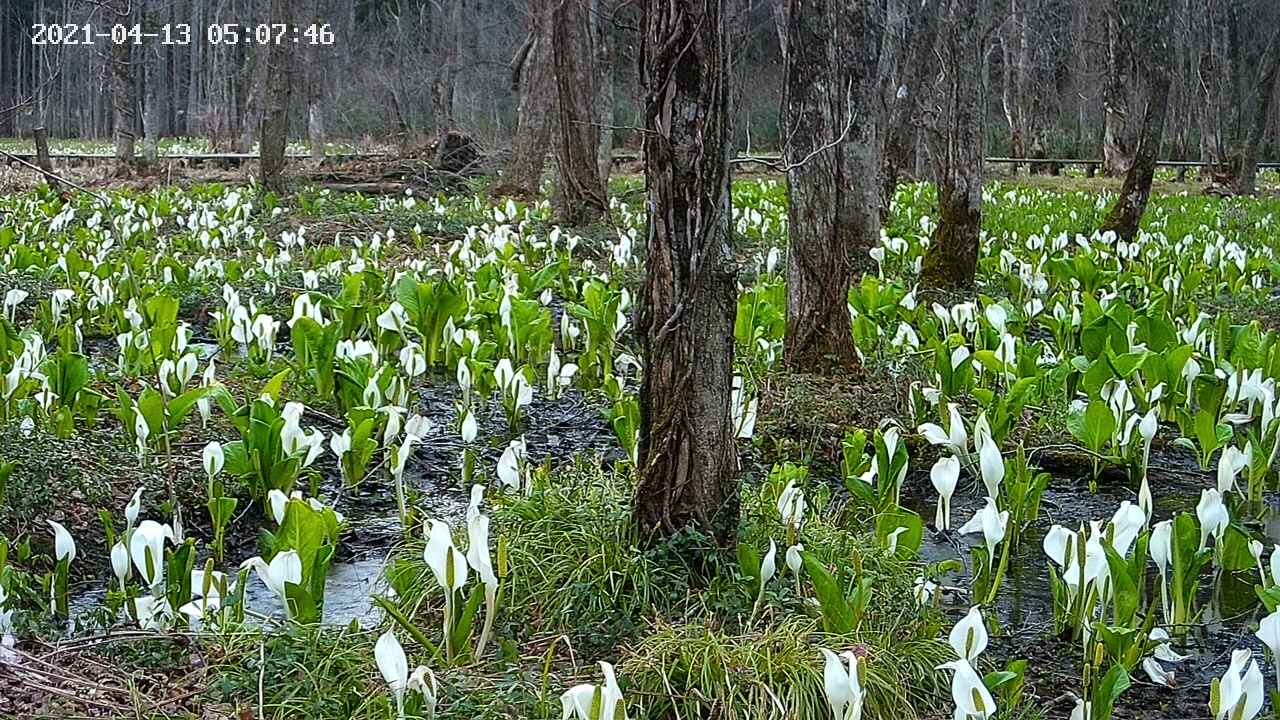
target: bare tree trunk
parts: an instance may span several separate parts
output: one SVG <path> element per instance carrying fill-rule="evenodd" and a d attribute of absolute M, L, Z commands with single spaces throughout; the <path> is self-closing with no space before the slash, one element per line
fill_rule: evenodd
<path fill-rule="evenodd" d="M 933 129 L 934 157 L 939 207 L 939 220 L 923 260 L 921 284 L 930 288 L 970 289 L 974 285 L 981 230 L 983 162 L 985 139 L 983 104 L 985 55 L 980 27 L 984 17 L 982 0 L 944 0 L 945 16 L 942 26 L 953 28 L 952 32 L 942 35 L 940 48 L 943 78 L 939 97 L 942 111 L 938 119 L 941 127 Z"/>
<path fill-rule="evenodd" d="M 595 54 L 599 75 L 599 84 L 595 94 L 596 116 L 599 127 L 599 147 L 597 160 L 600 176 L 605 183 L 611 174 L 614 136 L 613 126 L 616 100 L 614 70 L 614 33 L 613 20 L 614 0 L 591 0 Z"/>
<path fill-rule="evenodd" d="M 1103 170 L 1106 175 L 1118 176 L 1126 173 L 1134 161 L 1134 150 L 1132 146 L 1129 95 L 1132 83 L 1131 69 L 1132 61 L 1129 49 L 1132 34 L 1138 30 L 1129 26 L 1129 15 L 1119 8 L 1118 4 L 1134 0 L 1107 0 L 1107 75 L 1104 82 L 1103 93 L 1104 111 Z"/>
<path fill-rule="evenodd" d="M 779 43 L 780 54 L 785 63 L 789 53 L 788 36 L 789 21 L 788 14 L 788 5 L 790 0 L 771 0 L 774 23 Z"/>
<path fill-rule="evenodd" d="M 734 347 L 733 329 L 736 301 L 736 268 L 731 250 L 730 147 L 727 44 L 723 0 L 646 0 L 641 62 L 646 111 L 644 149 L 649 213 L 646 275 L 637 330 L 641 339 L 645 369 L 641 392 L 640 478 L 635 497 L 634 520 L 648 537 L 671 537 L 689 531 L 705 535 L 726 549 L 736 544 L 740 502 L 734 432 L 730 417 Z"/>
<path fill-rule="evenodd" d="M 893 97 L 885 128 L 883 159 L 881 170 L 881 218 L 885 220 L 902 171 L 911 169 L 918 135 L 920 99 L 937 66 L 937 54 L 934 49 L 939 25 L 938 10 L 939 0 L 924 0 L 909 16 L 908 40 L 903 62 L 899 63 L 899 83 L 893 89 Z"/>
<path fill-rule="evenodd" d="M 1272 34 L 1259 66 L 1258 75 L 1259 79 L 1253 99 L 1252 108 L 1241 149 L 1238 172 L 1238 193 L 1253 195 L 1256 191 L 1257 164 L 1261 144 L 1267 125 L 1280 71 L 1280 30 L 1276 30 Z"/>
<path fill-rule="evenodd" d="M 56 191 L 61 189 L 61 182 L 54 173 L 48 145 L 48 134 L 45 127 L 35 127 L 33 131 L 33 138 L 36 150 L 37 164 L 41 171 L 47 184 Z"/>
<path fill-rule="evenodd" d="M 590 30 L 588 0 L 560 0 L 554 9 L 552 27 L 553 38 L 552 49 L 558 100 L 558 141 L 555 146 L 559 181 L 555 202 L 559 221 L 570 226 L 584 226 L 599 221 L 606 213 L 608 208 L 605 184 L 599 172 L 599 150 L 600 144 L 595 101 L 599 73 L 592 67 L 594 59 Z"/>
<path fill-rule="evenodd" d="M 310 147 L 310 159 L 315 166 L 319 167 L 324 160 L 326 137 L 322 103 L 324 91 L 324 79 L 327 73 L 326 61 L 328 53 L 324 46 L 317 43 L 307 45 L 307 88 L 308 136 Z M 324 24 L 323 0 L 313 0 L 310 15 L 316 25 Z"/>
<path fill-rule="evenodd" d="M 445 163 L 450 147 L 448 140 L 449 133 L 456 128 L 457 123 L 455 114 L 457 71 L 460 60 L 462 40 L 462 13 L 465 4 L 465 0 L 452 0 L 449 19 L 446 28 L 448 49 L 446 58 L 437 76 L 433 92 L 433 109 L 435 116 L 437 132 L 437 140 L 435 164 L 442 167 Z"/>
<path fill-rule="evenodd" d="M 264 60 L 266 64 L 267 81 L 263 98 L 263 112 L 261 124 L 260 145 L 261 183 L 266 190 L 279 193 L 285 190 L 284 174 L 289 120 L 288 113 L 294 70 L 290 48 L 283 44 L 273 44 L 268 47 Z M 271 24 L 288 24 L 296 18 L 294 0 L 271 0 Z"/>
<path fill-rule="evenodd" d="M 158 145 L 162 115 L 161 99 L 163 95 L 162 55 L 163 47 L 160 43 L 143 43 L 141 51 L 144 55 L 144 70 L 143 153 L 146 163 L 153 165 L 158 161 Z M 162 22 L 161 17 L 162 8 L 159 0 L 145 0 L 143 26 L 147 33 L 159 33 Z"/>
<path fill-rule="evenodd" d="M 1102 231 L 1113 231 L 1122 239 L 1131 240 L 1136 234 L 1147 205 L 1162 141 L 1171 83 L 1171 74 L 1167 63 L 1168 55 L 1167 30 L 1170 0 L 1144 0 L 1141 7 L 1132 10 L 1133 25 L 1137 28 L 1136 43 L 1142 56 L 1142 68 L 1150 83 L 1150 91 L 1134 159 L 1128 170 L 1116 203 L 1109 212 L 1101 227 Z M 1119 0 L 1119 2 L 1134 2 L 1134 0 Z"/>
<path fill-rule="evenodd" d="M 533 198 L 539 192 L 553 121 L 556 97 L 552 60 L 551 5 L 553 0 L 530 0 L 528 10 L 530 22 L 530 36 L 523 51 L 513 63 L 513 80 L 518 86 L 520 96 L 519 119 L 510 159 L 495 191 L 498 195 L 511 195 Z"/>
<path fill-rule="evenodd" d="M 787 325 L 785 359 L 789 366 L 805 370 L 850 369 L 858 367 L 846 297 L 854 274 L 863 271 L 869 261 L 868 251 L 879 241 L 878 137 L 879 105 L 877 71 L 884 19 L 871 0 L 790 0 L 786 69 L 784 154 L 789 182 L 789 233 Z"/>
<path fill-rule="evenodd" d="M 136 118 L 136 100 L 134 79 L 130 55 L 132 46 L 127 43 L 113 43 L 110 48 L 111 72 L 112 119 L 115 150 L 115 173 L 119 176 L 131 175 L 135 162 Z M 126 0 L 117 0 L 110 7 L 114 21 L 126 25 L 131 25 L 131 3 Z"/>

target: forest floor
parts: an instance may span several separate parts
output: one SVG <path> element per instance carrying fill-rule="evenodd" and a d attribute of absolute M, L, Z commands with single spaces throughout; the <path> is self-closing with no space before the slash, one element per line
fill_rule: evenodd
<path fill-rule="evenodd" d="M 430 665 L 440 681 L 440 718 L 556 718 L 565 687 L 599 680 L 596 659 L 615 663 L 633 718 L 826 719 L 819 646 L 865 657 L 868 717 L 882 720 L 951 718 L 946 634 L 971 605 L 981 606 L 993 640 L 979 667 L 1018 676 L 996 693 L 1006 719 L 1067 718 L 1086 689 L 1083 643 L 1060 629 L 1043 542 L 1055 524 L 1073 530 L 1138 500 L 1138 476 L 1146 475 L 1155 503 L 1150 523 L 1193 513 L 1201 490 L 1217 486 L 1216 455 L 1177 411 L 1200 404 L 1161 364 L 1194 325 L 1214 336 L 1189 340 L 1211 386 L 1216 355 L 1273 377 L 1279 367 L 1269 330 L 1279 328 L 1274 200 L 1200 198 L 1194 184 L 1157 183 L 1143 263 L 1122 262 L 1110 247 L 1052 247 L 1053 237 L 1089 233 L 1116 179 L 1018 177 L 992 184 L 977 303 L 1005 308 L 1018 356 L 1013 368 L 987 369 L 1001 340 L 988 312 L 963 321 L 964 298 L 916 298 L 913 277 L 933 207 L 930 188 L 904 185 L 897 197 L 880 274 L 864 278 L 850 298 L 864 376 L 836 379 L 788 372 L 779 361 L 785 321 L 785 273 L 768 256 L 785 245 L 785 191 L 776 176 L 744 178 L 734 186 L 741 292 L 737 313 L 738 368 L 759 415 L 740 448 L 744 500 L 739 554 L 699 566 L 686 561 L 700 546 L 643 547 L 629 529 L 636 379 L 625 358 L 635 352 L 631 316 L 642 260 L 629 241 L 641 229 L 643 195 L 634 177 L 615 178 L 616 227 L 590 228 L 552 248 L 548 207 L 488 198 L 481 183 L 440 198 L 374 197 L 301 188 L 294 198 L 261 197 L 242 185 L 248 167 L 232 171 L 185 169 L 144 184 L 120 184 L 97 167 L 69 174 L 107 199 L 42 194 L 26 171 L 0 171 L 27 191 L 0 199 L 0 293 L 29 292 L 7 315 L 15 337 L 38 334 L 52 346 L 86 361 L 95 399 L 73 407 L 70 432 L 37 398 L 35 381 L 4 402 L 0 460 L 16 463 L 0 504 L 0 582 L 17 611 L 18 663 L 0 663 L 0 717 L 389 718 L 395 713 L 372 651 L 379 632 L 396 629 L 412 661 Z M 144 488 L 141 517 L 170 518 L 178 505 L 205 561 L 212 536 L 201 450 L 212 439 L 229 446 L 240 436 L 232 413 L 218 407 L 169 431 L 168 447 L 137 456 L 139 439 L 122 408 L 156 381 L 157 357 L 123 357 L 117 337 L 131 327 L 124 294 L 153 322 L 152 298 L 172 295 L 197 361 L 238 401 L 253 400 L 277 373 L 292 373 L 281 399 L 305 404 L 302 426 L 323 432 L 326 450 L 297 479 L 296 488 L 344 515 L 317 623 L 289 622 L 252 572 L 240 575 L 246 620 L 138 629 L 113 583 L 103 511 L 116 522 L 136 488 Z M 217 325 L 230 292 L 284 323 L 300 296 L 315 293 L 334 327 L 374 346 L 392 372 L 409 336 L 428 344 L 427 333 L 383 334 L 376 319 L 401 295 L 397 278 L 411 272 L 438 293 L 450 282 L 470 283 L 471 305 L 455 319 L 485 342 L 472 345 L 477 383 L 493 382 L 495 359 L 509 352 L 538 391 L 515 420 L 498 397 L 475 399 L 458 385 L 455 355 L 406 382 L 407 407 L 432 427 L 403 470 L 411 521 L 400 516 L 388 448 L 379 448 L 367 478 L 350 485 L 328 439 L 361 421 L 368 367 L 333 355 L 324 365 L 287 325 L 261 361 Z M 1011 479 L 1033 467 L 1050 475 L 1035 512 L 1023 518 L 1004 582 L 986 603 L 991 580 L 983 536 L 937 527 L 930 467 L 946 453 L 917 430 L 948 416 L 921 396 L 928 387 L 956 404 L 967 426 L 988 420 Z M 494 642 L 480 659 L 413 641 L 371 596 L 383 598 L 426 636 L 437 638 L 444 603 L 423 561 L 425 517 L 462 527 L 468 511 L 467 456 L 493 486 L 485 499 L 505 573 Z M 1226 555 L 1192 592 L 1197 614 L 1175 645 L 1185 655 L 1169 688 L 1134 667 L 1114 718 L 1168 720 L 1208 717 L 1209 688 L 1239 647 L 1266 658 L 1251 630 L 1265 612 L 1254 591 L 1255 572 Z M 1098 403 L 1107 365 L 1088 344 L 1089 332 L 1064 332 L 1053 318 L 1054 303 L 1092 314 L 1086 295 L 1110 289 L 1129 320 L 1107 342 L 1130 344 L 1143 361 L 1125 377 L 1137 402 L 1167 408 L 1144 467 L 1118 436 L 1088 448 L 1073 399 Z M 228 481 L 240 504 L 228 528 L 221 569 L 270 551 L 274 523 L 260 487 Z M 67 527 L 79 547 L 70 569 L 71 622 L 49 613 L 50 520 Z M 1269 545 L 1280 541 L 1273 477 L 1265 472 L 1260 502 L 1232 502 L 1233 529 Z M 867 602 L 853 627 L 840 627 L 820 583 L 823 567 L 852 589 L 867 581 Z M 895 426 L 906 464 L 899 490 L 859 479 L 888 451 L 884 434 Z M 968 466 L 952 508 L 957 528 L 984 507 L 981 473 Z M 802 529 L 786 529 L 776 503 L 788 482 L 803 488 L 810 508 Z M 520 491 L 502 493 L 496 471 L 517 436 L 525 447 Z M 580 366 L 567 389 L 546 388 L 548 343 Z M 816 564 L 797 574 L 782 567 L 788 540 L 801 540 Z M 1151 295 L 1174 275 L 1194 288 L 1167 300 Z M 73 309 L 55 313 L 50 297 L 65 284 L 75 289 Z M 1044 288 L 1023 284 L 1008 257 L 1043 275 Z M 777 578 L 758 580 L 770 542 L 777 544 Z M 320 382 L 325 367 L 362 381 L 332 388 Z M 1143 601 L 1159 597 L 1154 573 L 1143 564 Z M 478 421 L 474 442 L 460 436 L 464 411 Z M 1245 424 L 1232 437 L 1277 443 Z M 981 360 L 955 361 L 952 344 L 971 347 Z M 13 364 L 14 346 L 0 342 L 0 371 Z M 914 596 L 923 579 L 940 585 L 923 603 Z M 1170 388 L 1164 401 L 1147 394 L 1159 377 Z M 1038 389 L 1025 398 L 1011 391 L 1023 378 Z M 104 300 L 102 279 L 111 279 L 119 296 Z M 1241 271 L 1226 259 L 1245 247 Z"/>

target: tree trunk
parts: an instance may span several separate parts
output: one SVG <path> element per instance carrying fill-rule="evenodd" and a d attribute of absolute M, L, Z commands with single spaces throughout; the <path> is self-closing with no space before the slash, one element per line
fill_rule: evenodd
<path fill-rule="evenodd" d="M 724 549 L 735 546 L 739 517 L 739 488 L 736 478 L 736 446 L 730 414 L 734 350 L 733 326 L 736 306 L 736 268 L 732 254 L 729 155 L 728 63 L 723 0 L 645 0 L 641 71 L 646 103 L 644 149 L 648 204 L 646 276 L 638 325 L 645 370 L 641 390 L 640 476 L 633 513 L 640 530 L 651 538 L 667 538 L 686 532 L 702 533 Z"/>
<path fill-rule="evenodd" d="M 435 115 L 437 135 L 435 164 L 440 167 L 445 164 L 449 148 L 448 136 L 450 132 L 456 128 L 457 123 L 455 114 L 457 73 L 460 58 L 462 42 L 462 13 L 465 4 L 464 0 L 453 0 L 448 21 L 445 27 L 447 49 L 447 56 L 437 76 L 433 92 L 433 110 Z"/>
<path fill-rule="evenodd" d="M 1135 0 L 1107 0 L 1107 71 L 1103 89 L 1104 116 L 1103 163 L 1104 173 L 1110 176 L 1119 176 L 1125 174 L 1134 161 L 1129 117 L 1130 113 L 1129 101 L 1132 79 L 1130 72 L 1132 61 L 1128 48 L 1131 34 L 1137 30 L 1129 26 L 1127 14 L 1118 7 L 1119 3 L 1133 2 Z"/>
<path fill-rule="evenodd" d="M 789 253 L 787 267 L 787 327 L 784 356 L 789 367 L 805 370 L 854 369 L 858 365 L 846 299 L 853 275 L 865 269 L 880 233 L 877 137 L 879 114 L 877 69 L 884 20 L 871 0 L 791 0 L 787 14 L 789 22 L 786 68 L 784 155 L 789 183 Z"/>
<path fill-rule="evenodd" d="M 308 136 L 310 147 L 310 159 L 317 168 L 324 162 L 326 138 L 323 110 L 324 80 L 328 70 L 326 63 L 329 54 L 325 46 L 315 43 L 307 44 L 307 86 Z M 323 4 L 322 0 L 312 0 L 310 17 L 315 25 L 324 24 Z"/>
<path fill-rule="evenodd" d="M 551 137 L 556 90 L 552 65 L 551 0 L 529 0 L 530 35 L 526 49 L 515 59 L 512 78 L 518 87 L 520 97 L 519 118 L 510 159 L 495 191 L 496 194 L 533 198 L 539 193 L 548 144 Z"/>
<path fill-rule="evenodd" d="M 606 184 L 611 173 L 614 137 L 613 126 L 616 100 L 614 70 L 614 53 L 613 0 L 591 0 L 594 43 L 599 82 L 595 95 L 596 115 L 599 131 L 599 140 L 597 161 L 599 168 L 599 175 Z"/>
<path fill-rule="evenodd" d="M 144 67 L 143 154 L 146 162 L 153 166 L 158 160 L 158 143 L 161 132 L 163 87 L 162 64 L 163 45 L 157 42 L 143 44 L 140 50 L 144 56 Z M 147 0 L 144 9 L 144 27 L 147 33 L 158 33 L 162 24 L 160 0 Z"/>
<path fill-rule="evenodd" d="M 284 44 L 269 45 L 265 57 L 267 80 L 262 101 L 263 111 L 260 136 L 261 182 L 266 190 L 279 193 L 285 190 L 284 174 L 289 120 L 288 114 L 294 69 L 290 49 Z M 270 0 L 271 24 L 286 24 L 293 21 L 296 14 L 293 0 Z"/>
<path fill-rule="evenodd" d="M 1136 41 L 1142 54 L 1142 68 L 1151 85 L 1134 159 L 1125 175 L 1125 179 L 1117 200 L 1102 224 L 1101 231 L 1115 231 L 1117 236 L 1127 241 L 1135 236 L 1149 199 L 1153 179 L 1162 141 L 1171 83 L 1171 74 L 1167 64 L 1168 48 L 1166 33 L 1169 10 L 1169 0 L 1146 0 L 1134 24 L 1140 29 Z"/>
<path fill-rule="evenodd" d="M 1257 163 L 1261 144 L 1267 125 L 1280 71 L 1280 29 L 1273 32 L 1257 71 L 1259 80 L 1253 99 L 1252 108 L 1241 149 L 1238 173 L 1238 193 L 1251 195 L 1256 192 Z"/>
<path fill-rule="evenodd" d="M 553 12 L 552 31 L 553 35 L 552 52 L 558 99 L 558 138 L 556 153 L 559 182 L 555 201 L 558 221 L 569 226 L 584 226 L 599 221 L 607 212 L 607 195 L 604 181 L 599 172 L 599 129 L 595 100 L 599 73 L 593 68 L 594 56 L 591 39 L 588 0 L 559 0 Z"/>
<path fill-rule="evenodd" d="M 33 138 L 36 150 L 37 164 L 45 179 L 46 184 L 55 191 L 61 190 L 61 182 L 53 171 L 48 142 L 48 134 L 45 127 L 35 127 L 33 131 Z"/>
<path fill-rule="evenodd" d="M 137 105 L 134 80 L 130 55 L 132 46 L 127 43 L 113 43 L 110 48 L 111 68 L 112 121 L 115 152 L 115 172 L 117 176 L 129 176 L 135 164 L 136 118 L 135 112 Z M 130 11 L 131 3 L 118 0 L 111 6 L 114 22 L 126 25 L 131 25 Z"/>
<path fill-rule="evenodd" d="M 884 146 L 881 170 L 881 220 L 887 219 L 890 204 L 903 171 L 910 171 L 914 164 L 913 160 L 918 134 L 920 98 L 928 81 L 935 73 L 937 66 L 937 54 L 935 50 L 939 20 L 938 15 L 938 0 L 924 0 L 909 16 L 907 49 L 899 69 L 900 80 L 893 92 L 888 118 L 884 131 Z"/>
<path fill-rule="evenodd" d="M 941 111 L 933 136 L 939 204 L 939 219 L 923 261 L 921 284 L 930 288 L 970 289 L 974 286 L 981 229 L 983 161 L 985 147 L 983 58 L 981 0 L 945 0 L 946 18 L 943 25 L 957 29 L 943 36 L 940 48 L 943 77 L 940 91 Z"/>

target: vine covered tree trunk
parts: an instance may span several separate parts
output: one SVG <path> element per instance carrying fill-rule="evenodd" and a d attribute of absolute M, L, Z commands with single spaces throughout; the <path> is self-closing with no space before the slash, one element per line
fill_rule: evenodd
<path fill-rule="evenodd" d="M 528 9 L 530 32 L 526 45 L 513 63 L 512 79 L 520 94 L 519 115 L 511 156 L 495 190 L 495 194 L 534 197 L 539 192 L 553 121 L 556 97 L 555 81 L 552 64 L 551 0 L 529 0 Z"/>
<path fill-rule="evenodd" d="M 599 172 L 599 157 L 600 137 L 596 101 L 596 92 L 599 80 L 592 40 L 589 0 L 557 0 L 552 19 L 552 52 L 558 102 L 558 135 L 556 145 L 558 185 L 554 203 L 559 222 L 571 226 L 584 226 L 599 221 L 607 211 L 607 195 L 604 181 Z"/>
<path fill-rule="evenodd" d="M 1134 158 L 1126 174 L 1119 196 L 1100 227 L 1104 231 L 1114 231 L 1121 239 L 1130 240 L 1136 235 L 1149 200 L 1151 187 L 1163 137 L 1171 84 L 1171 75 L 1167 64 L 1168 50 L 1166 33 L 1170 11 L 1169 0 L 1144 0 L 1141 8 L 1126 7 L 1140 30 L 1136 39 L 1141 55 L 1141 66 L 1149 84 L 1149 95 L 1143 118 Z M 1121 3 L 1134 3 L 1138 0 L 1117 0 Z"/>
<path fill-rule="evenodd" d="M 288 113 L 292 84 L 292 60 L 290 51 L 285 44 L 273 44 L 268 47 L 265 58 L 267 78 L 263 99 L 263 113 L 261 122 L 260 147 L 261 183 L 266 190 L 273 192 L 283 192 L 285 188 L 284 174 L 288 128 Z M 270 12 L 272 24 L 287 24 L 294 19 L 294 0 L 271 0 Z"/>
<path fill-rule="evenodd" d="M 112 118 L 115 155 L 115 173 L 119 176 L 126 176 L 132 173 L 135 162 L 136 122 L 137 101 L 131 59 L 131 43 L 112 43 L 110 49 Z M 116 0 L 110 7 L 116 22 L 127 26 L 131 25 L 131 2 Z"/>
<path fill-rule="evenodd" d="M 939 205 L 939 218 L 923 260 L 921 283 L 928 288 L 970 289 L 974 285 L 981 232 L 983 159 L 985 147 L 983 111 L 984 87 L 982 76 L 984 51 L 980 26 L 982 0 L 944 0 L 945 16 L 943 26 L 957 29 L 941 36 L 940 52 L 943 78 L 938 92 L 941 109 L 937 126 L 931 134 Z"/>
<path fill-rule="evenodd" d="M 646 275 L 638 324 L 645 369 L 641 393 L 640 477 L 635 497 L 634 520 L 649 538 L 668 538 L 687 531 L 701 533 L 727 549 L 735 544 L 739 517 L 739 488 L 736 478 L 735 435 L 730 416 L 734 347 L 733 327 L 736 304 L 736 270 L 731 247 L 731 204 L 729 188 L 728 64 L 723 0 L 646 0 L 641 72 L 645 96 L 644 154 L 648 211 Z"/>
<path fill-rule="evenodd" d="M 787 267 L 787 325 L 784 354 L 787 365 L 800 370 L 852 369 L 858 366 L 847 305 L 847 294 L 854 274 L 865 270 L 880 233 L 878 170 L 878 94 L 877 69 L 884 19 L 874 0 L 789 0 L 786 69 L 784 154 L 789 184 L 789 251 Z"/>

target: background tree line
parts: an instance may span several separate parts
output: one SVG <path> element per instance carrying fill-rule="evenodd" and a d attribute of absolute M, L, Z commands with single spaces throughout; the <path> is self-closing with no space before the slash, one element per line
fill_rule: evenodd
<path fill-rule="evenodd" d="M 266 22 L 271 14 L 270 0 L 9 0 L 0 6 L 0 135 L 13 136 L 43 124 L 54 137 L 111 137 L 117 128 L 111 64 L 127 63 L 132 111 L 123 116 L 140 139 L 149 113 L 158 135 L 210 137 L 220 149 L 238 149 L 253 141 L 266 81 L 262 46 L 213 45 L 203 31 L 209 24 Z M 414 138 L 433 135 L 441 124 L 456 125 L 496 148 L 507 145 L 517 131 L 520 99 L 518 66 L 527 61 L 539 0 L 290 0 L 291 23 L 330 23 L 338 41 L 330 48 L 295 47 L 306 92 L 294 92 L 289 110 L 290 136 L 305 140 L 314 128 L 338 137 Z M 989 6 L 980 72 L 987 89 L 979 104 L 988 153 L 1021 157 L 1105 158 L 1109 174 L 1121 174 L 1132 160 L 1148 88 L 1132 43 L 1136 32 L 1116 0 L 997 0 Z M 1167 127 L 1160 151 L 1162 157 L 1211 161 L 1229 168 L 1247 153 L 1270 158 L 1280 155 L 1280 113 L 1272 102 L 1278 54 L 1275 37 L 1280 5 L 1270 0 L 1171 0 L 1162 31 L 1167 48 L 1161 62 L 1170 73 Z M 779 149 L 784 72 L 783 0 L 729 0 L 725 8 L 733 146 L 738 150 Z M 591 0 L 585 9 L 600 55 L 592 60 L 604 92 L 599 109 L 612 143 L 640 145 L 635 128 L 643 125 L 639 59 L 644 17 L 639 0 Z M 89 22 L 104 28 L 116 23 L 187 24 L 193 28 L 191 45 L 130 45 L 122 55 L 100 41 L 93 46 L 41 47 L 31 45 L 33 24 Z M 900 30 L 939 10 L 937 0 L 894 0 L 888 9 Z M 924 142 L 913 129 L 891 139 L 893 148 L 917 174 L 925 168 L 915 162 Z M 921 47 L 905 64 L 921 76 L 936 68 L 936 51 Z"/>

